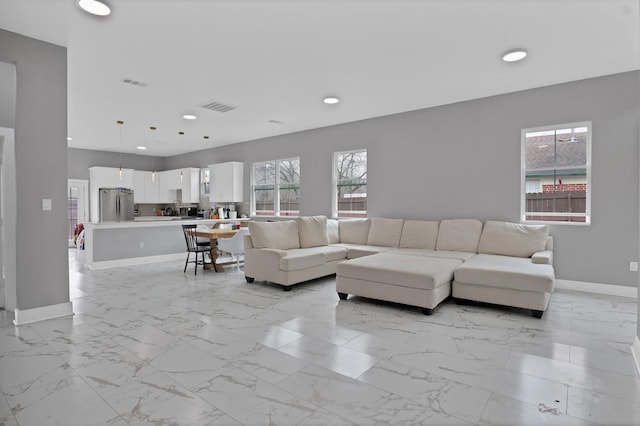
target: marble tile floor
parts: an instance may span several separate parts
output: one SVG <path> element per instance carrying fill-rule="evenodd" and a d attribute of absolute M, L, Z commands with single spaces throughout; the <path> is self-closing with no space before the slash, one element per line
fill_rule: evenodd
<path fill-rule="evenodd" d="M 0 425 L 377 425 L 640 425 L 640 383 L 630 351 L 636 328 L 637 302 L 633 299 L 578 293 L 555 292 L 549 309 L 541 320 L 530 317 L 526 311 L 480 305 L 458 306 L 449 301 L 427 317 L 415 308 L 352 297 L 340 302 L 335 292 L 335 278 L 329 277 L 298 285 L 288 292 L 275 285 L 245 282 L 241 271 L 231 267 L 226 273 L 182 273 L 183 261 L 92 271 L 82 267 L 82 252 L 69 251 L 71 292 L 76 316 L 13 327 L 10 312 L 0 314 Z"/>

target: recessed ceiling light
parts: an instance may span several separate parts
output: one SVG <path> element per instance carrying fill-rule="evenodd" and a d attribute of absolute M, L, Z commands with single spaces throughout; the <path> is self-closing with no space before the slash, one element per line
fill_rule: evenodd
<path fill-rule="evenodd" d="M 340 102 L 340 100 L 338 97 L 332 96 L 328 96 L 330 97 L 325 97 L 323 100 L 324 103 L 329 104 L 336 104 Z"/>
<path fill-rule="evenodd" d="M 137 146 L 137 149 L 140 150 L 145 150 L 148 149 L 144 146 Z"/>
<path fill-rule="evenodd" d="M 197 116 L 193 114 L 184 114 L 182 117 L 187 120 L 196 120 L 197 118 Z"/>
<path fill-rule="evenodd" d="M 106 16 L 110 14 L 111 10 L 108 5 L 101 1 L 95 0 L 78 0 L 78 4 L 82 9 L 91 14 L 99 16 Z"/>
<path fill-rule="evenodd" d="M 508 62 L 514 62 L 519 61 L 523 59 L 527 56 L 527 50 L 522 48 L 517 48 L 519 49 L 513 49 L 508 51 L 504 53 L 502 57 L 503 61 Z"/>

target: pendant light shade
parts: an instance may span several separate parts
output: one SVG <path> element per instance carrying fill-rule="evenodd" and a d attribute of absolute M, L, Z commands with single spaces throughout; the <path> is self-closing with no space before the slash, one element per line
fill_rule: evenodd
<path fill-rule="evenodd" d="M 119 137 L 120 148 L 119 150 L 120 152 L 119 157 L 120 155 L 119 174 L 119 179 L 121 180 L 123 179 L 122 160 L 122 125 L 125 123 L 121 120 L 118 120 L 117 123 L 119 126 Z"/>
<path fill-rule="evenodd" d="M 152 154 L 152 166 L 151 181 L 154 182 L 155 182 L 155 174 L 156 176 L 155 167 L 154 157 Z M 156 127 L 152 126 L 150 126 L 150 130 L 152 131 L 151 135 L 156 129 Z M 150 145 L 151 147 L 151 143 L 153 139 L 153 136 L 151 136 Z"/>
<path fill-rule="evenodd" d="M 183 165 L 183 154 L 181 154 L 181 162 L 180 181 L 181 185 L 183 182 L 183 169 L 182 171 Z M 181 137 L 180 146 L 182 152 L 184 136 L 184 132 L 178 132 Z"/>

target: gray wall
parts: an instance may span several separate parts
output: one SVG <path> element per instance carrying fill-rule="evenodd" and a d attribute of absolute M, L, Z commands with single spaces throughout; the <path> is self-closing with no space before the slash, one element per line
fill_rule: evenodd
<path fill-rule="evenodd" d="M 10 128 L 14 128 L 16 99 L 15 100 L 16 71 L 15 64 L 0 62 L 0 94 L 3 94 L 0 97 L 0 127 Z"/>
<path fill-rule="evenodd" d="M 16 188 L 17 196 L 15 207 L 18 214 L 16 228 L 18 238 L 16 244 L 16 285 L 17 307 L 22 310 L 69 302 L 69 285 L 67 239 L 67 200 L 66 196 L 67 168 L 67 53 L 65 48 L 22 36 L 0 29 L 0 61 L 16 64 L 17 76 L 15 131 Z M 42 212 L 42 202 L 43 198 L 52 199 L 53 211 Z"/>
<path fill-rule="evenodd" d="M 436 219 L 462 217 L 519 221 L 520 197 L 520 133 L 523 128 L 590 120 L 593 125 L 592 170 L 592 226 L 553 225 L 550 230 L 556 241 L 555 262 L 557 277 L 561 279 L 631 286 L 638 286 L 637 273 L 629 272 L 629 262 L 638 258 L 639 211 L 638 122 L 640 86 L 638 72 L 630 72 L 491 97 L 238 144 L 167 158 L 166 168 L 178 168 L 181 161 L 193 167 L 228 161 L 245 161 L 245 199 L 249 200 L 249 181 L 251 164 L 256 161 L 301 156 L 301 214 L 331 214 L 331 165 L 333 152 L 361 148 L 368 149 L 368 216 Z"/>
<path fill-rule="evenodd" d="M 155 157 L 139 155 L 131 154 L 123 154 L 121 157 L 119 153 L 113 152 L 81 149 L 69 148 L 67 152 L 68 158 L 68 178 L 89 180 L 89 167 L 97 166 L 108 167 L 119 167 L 121 160 L 123 168 L 147 171 L 152 171 L 154 167 L 156 171 L 166 170 L 164 157 Z"/>

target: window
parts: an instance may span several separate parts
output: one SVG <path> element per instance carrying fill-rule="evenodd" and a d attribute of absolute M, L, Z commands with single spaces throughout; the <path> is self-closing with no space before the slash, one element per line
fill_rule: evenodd
<path fill-rule="evenodd" d="M 299 216 L 300 188 L 300 158 L 277 160 L 253 163 L 252 189 L 252 216 Z"/>
<path fill-rule="evenodd" d="M 365 149 L 359 151 L 339 152 L 334 154 L 334 175 L 333 216 L 338 218 L 353 217 L 366 217 L 367 213 L 367 193 L 366 189 L 367 181 L 367 153 Z"/>
<path fill-rule="evenodd" d="M 523 221 L 590 224 L 590 216 L 591 122 L 584 122 L 522 130 L 522 182 L 521 211 Z"/>

